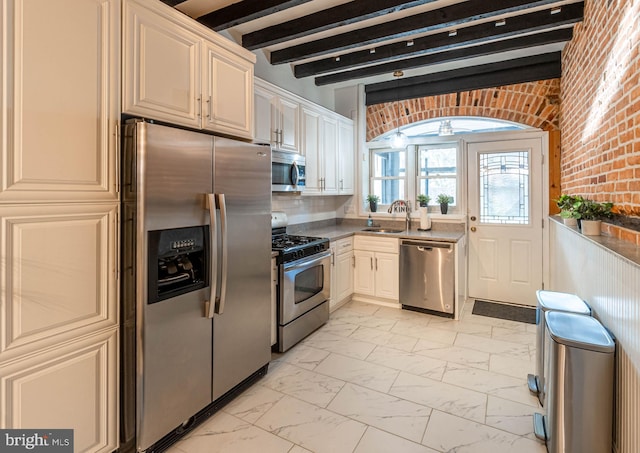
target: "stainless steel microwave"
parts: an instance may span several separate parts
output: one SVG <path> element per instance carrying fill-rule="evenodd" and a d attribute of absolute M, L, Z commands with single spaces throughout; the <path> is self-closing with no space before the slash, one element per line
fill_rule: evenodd
<path fill-rule="evenodd" d="M 273 150 L 272 153 L 272 192 L 300 192 L 304 190 L 305 186 L 305 157 L 298 154 Z"/>

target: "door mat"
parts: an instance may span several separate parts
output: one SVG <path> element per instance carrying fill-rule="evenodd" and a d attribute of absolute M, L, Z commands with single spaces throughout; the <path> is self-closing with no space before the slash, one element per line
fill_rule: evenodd
<path fill-rule="evenodd" d="M 536 309 L 531 307 L 526 307 L 516 306 L 480 300 L 476 300 L 471 314 L 489 317 L 515 321 L 532 324 L 536 324 Z"/>

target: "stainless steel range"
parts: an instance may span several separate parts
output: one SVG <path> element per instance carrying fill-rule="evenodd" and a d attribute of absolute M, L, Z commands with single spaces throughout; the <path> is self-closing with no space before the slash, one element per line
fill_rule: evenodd
<path fill-rule="evenodd" d="M 315 237 L 290 235 L 286 233 L 287 218 L 285 213 L 275 212 L 272 215 L 272 250 L 278 252 L 277 259 L 279 277 L 277 294 L 278 324 L 278 339 L 276 347 L 279 352 L 284 352 L 325 323 L 329 318 L 330 276 L 330 262 L 329 239 Z"/>

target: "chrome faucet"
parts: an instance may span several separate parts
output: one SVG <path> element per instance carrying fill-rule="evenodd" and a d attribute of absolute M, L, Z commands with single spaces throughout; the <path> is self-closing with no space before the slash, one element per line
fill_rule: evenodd
<path fill-rule="evenodd" d="M 410 230 L 411 217 L 410 219 L 411 209 L 410 202 L 407 200 L 396 200 L 391 203 L 387 213 L 402 213 L 402 212 L 406 213 L 406 231 Z"/>

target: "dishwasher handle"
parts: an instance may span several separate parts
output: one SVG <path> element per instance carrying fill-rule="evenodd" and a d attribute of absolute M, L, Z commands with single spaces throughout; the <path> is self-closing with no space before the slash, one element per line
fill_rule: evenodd
<path fill-rule="evenodd" d="M 451 249 L 453 245 L 452 243 L 438 242 L 426 241 L 406 240 L 401 240 L 401 246 L 413 246 L 417 247 L 421 251 L 429 251 L 435 249 L 433 248 Z"/>

